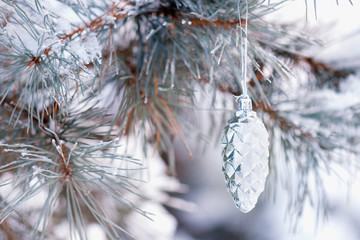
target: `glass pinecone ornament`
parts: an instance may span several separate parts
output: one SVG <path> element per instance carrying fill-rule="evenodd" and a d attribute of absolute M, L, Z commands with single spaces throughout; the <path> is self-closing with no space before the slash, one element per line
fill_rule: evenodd
<path fill-rule="evenodd" d="M 242 95 L 238 98 L 239 102 L 239 108 L 232 119 L 228 120 L 228 125 L 225 127 L 222 139 L 223 151 L 223 164 L 222 169 L 227 187 L 234 200 L 236 206 L 240 211 L 245 213 L 251 211 L 255 206 L 260 195 L 263 191 L 265 186 L 266 178 L 269 172 L 268 162 L 269 152 L 269 148 L 268 133 L 263 123 L 252 109 L 251 99 L 246 95 Z"/>

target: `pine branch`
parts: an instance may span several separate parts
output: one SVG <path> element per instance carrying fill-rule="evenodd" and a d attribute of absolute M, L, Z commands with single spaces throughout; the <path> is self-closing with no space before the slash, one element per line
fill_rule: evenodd
<path fill-rule="evenodd" d="M 67 151 L 65 144 L 73 144 L 68 135 L 74 135 L 78 129 L 82 132 L 90 132 L 94 128 L 80 128 L 74 121 L 73 110 L 66 117 L 66 121 L 63 125 L 64 129 L 59 129 L 55 130 L 61 132 L 63 137 L 60 138 L 55 132 L 45 126 L 46 120 L 40 123 L 36 115 L 32 115 L 35 121 L 39 122 L 37 126 L 39 130 L 45 134 L 40 146 L 48 148 L 48 143 L 52 138 L 52 143 L 56 150 L 53 154 L 32 145 L 18 144 L 0 144 L 6 153 L 21 153 L 20 159 L 14 155 L 9 155 L 0 168 L 0 174 L 13 171 L 14 176 L 12 181 L 20 186 L 24 183 L 20 183 L 25 179 L 17 177 L 17 173 L 24 171 L 24 167 L 31 167 L 34 171 L 34 177 L 38 176 L 41 183 L 44 179 L 44 187 L 48 186 L 53 190 L 55 195 L 49 193 L 48 200 L 50 202 L 56 201 L 64 184 L 69 182 L 72 184 L 80 184 L 84 181 L 84 186 L 77 186 L 76 193 L 86 187 L 89 181 L 97 181 L 96 175 L 103 176 L 104 181 L 113 181 L 114 176 L 120 179 L 117 181 L 118 187 L 109 189 L 107 193 L 112 193 L 114 198 L 134 210 L 135 209 L 145 215 L 147 214 L 136 207 L 119 196 L 120 189 L 133 192 L 134 185 L 130 184 L 133 179 L 126 174 L 121 173 L 134 170 L 130 168 L 127 169 L 115 168 L 93 164 L 92 156 L 97 151 L 115 147 L 109 143 L 103 143 L 97 146 L 76 146 Z M 112 224 L 108 225 L 108 221 L 104 212 L 102 214 L 92 199 L 87 206 L 93 209 L 92 213 L 96 215 L 99 221 L 104 221 L 103 226 L 110 229 L 117 225 Z M 0 217 L 5 217 L 12 212 L 19 203 L 17 198 L 10 200 L 3 211 L 0 211 Z M 119 156 L 118 154 L 114 155 L 105 152 L 101 157 L 103 162 L 108 158 L 113 160 L 124 159 L 137 164 L 137 162 L 128 157 Z M 23 196 L 19 196 L 20 200 L 27 198 L 38 193 L 39 189 L 44 189 L 41 184 L 34 189 L 30 188 L 25 191 Z M 39 225 L 43 218 L 48 219 L 52 213 L 50 210 L 46 210 L 43 216 L 40 217 L 34 229 L 38 229 Z M 17 104 L 12 100 L 6 98 L 7 106 L 17 108 Z M 31 134 L 20 140 L 25 143 L 28 139 L 32 142 Z M 55 167 L 49 166 L 49 159 L 57 160 L 53 163 Z M 60 185 L 54 185 L 56 182 L 48 182 L 53 179 L 57 179 Z M 69 134 L 67 129 L 69 121 L 72 121 Z M 18 138 L 10 138 L 10 142 L 17 142 Z M 95 183 L 102 189 L 107 189 L 99 185 L 106 184 L 105 183 Z M 57 115 L 61 116 L 61 114 L 55 110 L 55 120 Z M 82 198 L 84 201 L 89 197 L 85 194 Z M 77 136 L 76 141 L 82 141 Z M 40 135 L 37 135 L 37 139 L 40 140 Z M 79 120 L 84 120 L 87 118 L 79 118 Z M 105 178 L 103 174 L 109 174 Z M 86 160 L 83 164 L 81 159 Z M 49 206 L 45 205 L 44 210 Z M 22 186 L 27 189 L 27 185 Z M 91 176 L 90 180 L 86 179 Z M 22 116 L 26 119 L 26 115 Z M 99 220 L 102 218 L 106 220 Z"/>
<path fill-rule="evenodd" d="M 76 35 L 81 35 L 81 33 L 85 30 L 89 30 L 92 32 L 99 30 L 100 28 L 104 28 L 105 25 L 109 24 L 107 20 L 106 19 L 110 16 L 114 18 L 114 21 L 117 21 L 128 16 L 128 14 L 120 13 L 128 4 L 130 4 L 131 0 L 128 0 L 126 3 L 122 0 L 117 3 L 113 3 L 110 9 L 105 13 L 97 17 L 89 23 L 84 26 L 85 27 L 80 27 L 68 34 L 58 37 L 62 40 L 71 39 Z M 125 3 L 120 7 L 118 6 L 122 3 Z"/>
<path fill-rule="evenodd" d="M 71 32 L 71 33 L 60 36 L 59 37 L 59 38 L 62 42 L 68 39 L 70 39 L 70 40 L 75 36 L 79 35 L 79 36 L 86 30 L 93 32 L 105 27 L 105 25 L 108 25 L 107 18 L 111 16 L 112 17 L 113 17 L 115 21 L 117 21 L 122 18 L 124 18 L 128 16 L 127 14 L 119 13 L 132 1 L 130 0 L 129 0 L 123 4 L 120 8 L 118 6 L 125 1 L 121 0 L 117 4 L 113 3 L 110 9 L 105 13 L 104 14 L 97 17 L 89 23 L 82 27 L 79 27 Z M 31 60 L 28 64 L 29 67 L 35 65 L 39 65 L 40 61 L 42 61 L 42 59 L 39 55 L 38 57 L 33 56 Z M 51 50 L 52 46 L 44 49 L 44 55 L 48 55 Z"/>
<path fill-rule="evenodd" d="M 304 137 L 310 140 L 315 140 L 315 138 L 311 133 L 304 131 L 301 127 L 296 125 L 280 115 L 279 116 L 279 112 L 274 109 L 265 102 L 264 101 L 260 101 L 253 104 L 253 110 L 256 111 L 261 111 L 269 115 L 271 119 L 279 123 L 278 126 L 284 131 L 291 131 L 299 133 L 299 137 L 300 136 Z M 229 93 L 234 96 L 240 96 L 243 92 L 239 89 L 234 89 L 230 87 L 227 85 L 216 85 L 217 90 L 224 93 Z M 200 80 L 200 82 L 208 84 L 209 80 L 203 77 Z M 259 73 L 258 78 L 259 76 L 259 82 L 262 78 L 261 73 Z M 254 86 L 254 81 L 250 81 L 250 85 Z"/>
<path fill-rule="evenodd" d="M 2 88 L 0 93 L 1 127 L 0 155 L 1 159 L 0 175 L 6 172 L 10 177 L 3 185 L 13 184 L 15 189 L 22 189 L 0 202 L 5 206 L 0 212 L 1 222 L 21 204 L 32 196 L 42 192 L 47 196 L 33 228 L 33 238 L 51 238 L 51 233 L 45 232 L 54 214 L 58 214 L 52 207 L 59 199 L 64 200 L 72 237 L 86 238 L 86 218 L 97 222 L 111 240 L 121 236 L 120 231 L 127 231 L 117 222 L 121 217 L 116 210 L 112 219 L 96 196 L 103 195 L 107 203 L 125 206 L 127 212 L 135 211 L 147 217 L 148 213 L 142 210 L 135 204 L 144 200 L 137 183 L 143 180 L 136 175 L 143 170 L 142 162 L 117 152 L 118 141 L 98 142 L 111 139 L 118 135 L 143 137 L 145 153 L 149 143 L 167 161 L 175 176 L 175 156 L 172 141 L 177 136 L 189 150 L 184 131 L 185 120 L 181 118 L 181 106 L 195 106 L 194 87 L 199 83 L 213 86 L 215 91 L 227 94 L 240 95 L 239 73 L 242 31 L 245 1 L 197 1 L 193 0 L 159 1 L 120 1 L 113 3 L 92 1 L 90 5 L 66 0 L 61 3 L 72 9 L 82 23 L 66 30 L 58 30 L 55 19 L 64 20 L 60 15 L 42 7 L 39 1 L 6 1 L 10 12 L 1 17 L 1 24 L 5 30 L 18 29 L 20 33 L 0 30 L 0 75 Z M 310 69 L 309 79 L 317 83 L 316 89 L 332 84 L 331 88 L 339 89 L 339 78 L 345 78 L 354 71 L 337 68 L 303 55 L 298 51 L 318 42 L 302 35 L 292 32 L 293 26 L 272 24 L 263 20 L 263 16 L 273 11 L 277 4 L 266 5 L 256 0 L 249 0 L 249 17 L 248 26 L 250 92 L 255 100 L 254 109 L 262 113 L 272 134 L 273 141 L 282 147 L 281 151 L 286 157 L 286 164 L 294 164 L 298 172 L 292 176 L 300 178 L 292 207 L 294 215 L 299 214 L 307 197 L 311 197 L 307 180 L 310 174 L 315 173 L 317 191 L 321 192 L 322 184 L 319 171 L 336 159 L 330 155 L 337 149 L 343 150 L 350 154 L 357 152 L 348 146 L 353 136 L 341 134 L 342 125 L 353 126 L 349 119 L 357 121 L 360 115 L 357 108 L 347 108 L 353 115 L 347 117 L 324 111 L 297 114 L 303 119 L 312 119 L 332 130 L 331 135 L 324 131 L 310 129 L 293 117 L 301 100 L 295 99 L 290 103 L 296 107 L 289 112 L 282 111 L 281 103 L 276 97 L 285 95 L 281 86 L 266 86 L 265 80 L 291 79 L 294 75 L 289 66 L 297 68 L 306 67 Z M 326 119 L 331 119 L 339 123 L 335 129 Z M 97 104 L 105 99 L 107 106 L 99 108 Z M 328 206 L 323 198 L 323 207 Z"/>
<path fill-rule="evenodd" d="M 319 212 L 323 213 L 317 217 L 326 217 L 328 203 L 322 180 L 321 172 L 331 173 L 332 169 L 327 166 L 333 163 L 339 163 L 339 166 L 344 166 L 339 158 L 337 151 L 343 151 L 349 153 L 348 159 L 352 159 L 350 154 L 358 154 L 358 150 L 353 145 L 353 135 L 346 136 L 342 133 L 350 130 L 342 130 L 348 127 L 351 131 L 355 131 L 358 120 L 358 107 L 354 106 L 336 114 L 340 119 L 335 121 L 336 115 L 328 115 L 326 110 L 324 111 L 313 112 L 294 117 L 297 119 L 302 116 L 305 120 L 308 118 L 319 122 L 321 128 L 316 131 L 305 130 L 306 126 L 302 124 L 296 124 L 291 120 L 292 114 L 295 114 L 296 104 L 293 111 L 289 110 L 282 112 L 280 106 L 274 106 L 264 101 L 256 101 L 253 106 L 253 109 L 264 114 L 265 123 L 270 131 L 273 155 L 271 159 L 276 159 L 276 163 L 271 160 L 272 171 L 276 173 L 271 175 L 276 184 L 281 181 L 288 192 L 295 195 L 291 197 L 297 201 L 289 202 L 289 209 L 295 211 L 291 214 L 291 218 L 297 220 L 301 215 L 306 198 L 309 199 Z M 342 80 L 333 75 L 343 71 L 334 68 L 324 63 L 298 55 L 295 63 L 300 65 L 305 64 L 309 66 L 314 74 L 320 71 L 326 72 L 335 79 Z M 242 93 L 240 88 L 225 84 L 215 83 L 215 86 L 218 91 L 238 96 Z M 283 178 L 287 179 L 286 174 L 280 171 L 282 165 L 289 165 L 290 169 L 295 167 L 297 174 L 292 177 L 291 184 L 282 182 Z M 255 82 L 263 82 L 264 78 L 262 73 L 263 65 L 259 64 L 260 71 L 257 71 L 255 75 L 256 79 L 251 78 L 249 86 L 255 87 Z M 209 84 L 210 80 L 203 75 L 199 80 L 201 84 Z M 336 129 L 329 137 L 326 131 L 322 132 L 321 129 Z M 280 162 L 281 151 L 285 153 L 285 157 L 284 162 Z M 315 183 L 316 191 L 311 191 L 308 186 Z M 312 174 L 314 174 L 316 182 L 310 182 L 312 178 L 308 177 Z M 352 72 L 346 69 L 344 78 Z M 312 202 L 315 197 L 319 199 L 317 203 Z M 318 82 L 319 87 L 322 87 L 323 82 Z M 303 98 L 293 100 L 295 102 L 303 100 Z M 280 142 L 281 149 L 275 147 Z M 348 116 L 353 116 L 350 121 Z"/>
<path fill-rule="evenodd" d="M 110 15 L 113 17 L 115 22 L 119 20 L 130 16 L 126 13 L 120 13 L 125 7 L 132 2 L 129 0 L 119 8 L 117 7 L 124 1 L 119 1 L 117 4 L 113 3 L 110 9 L 105 13 L 97 17 L 89 23 L 85 24 L 83 27 L 79 27 L 70 33 L 63 35 L 58 38 L 63 41 L 68 39 L 72 39 L 75 35 L 80 35 L 86 30 L 93 32 L 103 28 L 110 23 L 108 23 L 107 19 Z M 232 19 L 224 21 L 219 19 L 217 20 L 212 20 L 193 18 L 186 18 L 187 20 L 186 22 L 183 18 L 176 16 L 180 12 L 173 12 L 173 8 L 168 8 L 162 7 L 156 11 L 150 12 L 146 12 L 147 15 L 152 16 L 160 16 L 164 14 L 168 18 L 166 19 L 184 24 L 184 20 L 187 25 L 206 27 L 210 25 L 214 25 L 217 27 L 221 27 L 226 29 L 230 29 L 231 27 L 238 26 L 240 21 L 237 19 Z M 42 59 L 40 57 L 32 57 L 32 59 L 27 66 L 38 65 Z M 44 49 L 44 54 L 48 55 L 51 50 L 51 47 Z M 246 23 L 246 20 L 241 20 L 241 26 L 244 27 Z M 141 14 L 133 16 L 133 18 L 139 17 L 142 13 Z"/>
<path fill-rule="evenodd" d="M 311 57 L 304 56 L 300 54 L 296 54 L 288 52 L 280 51 L 275 50 L 276 54 L 292 60 L 294 67 L 302 67 L 304 64 L 310 67 L 311 73 L 315 78 L 316 83 L 319 87 L 330 86 L 334 88 L 335 90 L 339 90 L 339 86 L 342 79 L 346 79 L 350 75 L 355 73 L 355 69 L 349 68 L 337 68 L 329 64 Z"/>
<path fill-rule="evenodd" d="M 277 126 L 279 126 L 283 131 L 287 132 L 292 131 L 290 132 L 295 133 L 296 137 L 302 137 L 307 139 L 310 141 L 315 141 L 316 143 L 316 137 L 311 133 L 306 131 L 301 127 L 295 124 L 279 114 L 279 112 L 275 110 L 274 109 L 263 102 L 258 102 L 253 107 L 254 111 L 260 111 L 258 110 L 265 112 L 269 116 L 271 121 L 272 120 L 278 122 Z"/>

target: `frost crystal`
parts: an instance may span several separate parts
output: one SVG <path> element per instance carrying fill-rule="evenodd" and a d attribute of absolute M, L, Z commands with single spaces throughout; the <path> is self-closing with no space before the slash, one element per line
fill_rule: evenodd
<path fill-rule="evenodd" d="M 42 168 L 35 165 L 33 167 L 32 165 L 33 172 L 34 170 L 33 175 L 37 175 L 43 171 L 43 169 Z"/>

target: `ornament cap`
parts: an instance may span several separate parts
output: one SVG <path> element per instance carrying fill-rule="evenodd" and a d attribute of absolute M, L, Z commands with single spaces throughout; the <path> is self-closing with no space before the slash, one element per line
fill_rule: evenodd
<path fill-rule="evenodd" d="M 238 111 L 235 114 L 236 117 L 239 118 L 254 116 L 256 116 L 256 113 L 252 111 L 252 102 L 250 97 L 246 94 L 241 94 L 237 99 L 238 103 L 239 103 L 238 107 Z"/>
<path fill-rule="evenodd" d="M 246 95 L 243 94 L 239 96 L 237 100 L 239 104 L 238 109 L 240 111 L 251 111 L 252 109 L 252 103 L 251 98 L 247 95 Z"/>

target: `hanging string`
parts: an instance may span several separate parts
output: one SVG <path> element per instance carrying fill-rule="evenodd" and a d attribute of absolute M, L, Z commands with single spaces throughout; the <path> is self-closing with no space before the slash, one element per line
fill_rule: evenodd
<path fill-rule="evenodd" d="M 243 93 L 243 95 L 247 95 L 247 87 L 246 83 L 247 75 L 247 60 L 248 44 L 247 40 L 248 24 L 248 4 L 247 0 L 245 0 L 245 26 L 246 27 L 242 28 L 242 22 L 240 14 L 240 0 L 238 3 L 239 21 L 241 32 L 241 39 L 240 37 L 241 43 L 241 47 L 240 51 L 241 57 L 241 82 Z"/>

